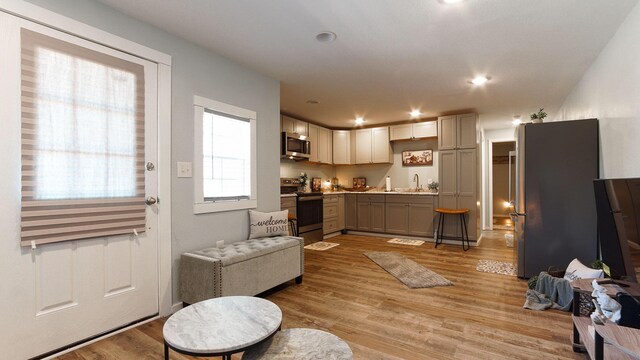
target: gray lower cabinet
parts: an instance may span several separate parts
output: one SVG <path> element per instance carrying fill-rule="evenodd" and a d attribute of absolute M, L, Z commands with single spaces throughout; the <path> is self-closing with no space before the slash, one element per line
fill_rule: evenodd
<path fill-rule="evenodd" d="M 432 237 L 433 233 L 434 199 L 436 197 L 430 196 L 392 195 L 386 195 L 386 218 L 385 218 L 386 232 L 391 234 L 408 235 L 424 237 Z"/>
<path fill-rule="evenodd" d="M 345 202 L 344 206 L 345 216 L 345 229 L 350 230 L 357 230 L 357 194 L 345 194 L 344 200 Z"/>
<path fill-rule="evenodd" d="M 462 149 L 458 150 L 448 150 L 440 151 L 440 169 L 439 173 L 440 181 L 439 207 L 455 209 L 465 208 L 469 209 L 469 214 L 466 218 L 468 235 L 470 240 L 476 240 L 478 235 L 477 232 L 477 219 L 478 215 L 477 196 L 477 153 L 476 149 Z M 444 235 L 459 237 L 462 233 L 459 217 L 449 215 L 445 218 Z"/>
<path fill-rule="evenodd" d="M 345 227 L 344 194 L 330 194 L 323 196 L 323 232 L 325 235 L 337 232 L 343 230 Z"/>
<path fill-rule="evenodd" d="M 373 195 L 359 194 L 357 197 L 356 215 L 357 221 L 357 230 L 361 231 L 380 232 L 385 232 L 385 195 L 371 194 Z"/>
<path fill-rule="evenodd" d="M 409 214 L 408 216 L 409 207 L 408 203 L 402 203 L 389 202 L 385 203 L 386 211 L 385 225 L 387 233 L 394 234 L 407 234 L 409 225 Z"/>
<path fill-rule="evenodd" d="M 408 235 L 426 237 L 433 237 L 434 204 L 409 204 L 408 223 Z"/>

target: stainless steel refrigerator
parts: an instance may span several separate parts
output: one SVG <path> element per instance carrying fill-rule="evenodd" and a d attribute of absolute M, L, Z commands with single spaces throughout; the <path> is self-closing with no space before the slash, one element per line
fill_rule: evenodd
<path fill-rule="evenodd" d="M 517 251 L 517 273 L 519 277 L 529 278 L 547 270 L 551 266 L 565 268 L 575 257 L 588 266 L 597 256 L 597 219 L 593 186 L 593 180 L 598 178 L 599 170 L 599 139 L 597 118 L 586 120 L 564 121 L 535 124 L 522 124 L 517 130 L 516 155 L 516 200 L 512 218 L 515 223 L 515 235 Z"/>

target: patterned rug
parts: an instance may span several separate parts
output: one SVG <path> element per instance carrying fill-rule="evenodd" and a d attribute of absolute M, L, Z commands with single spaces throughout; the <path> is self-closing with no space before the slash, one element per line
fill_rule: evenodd
<path fill-rule="evenodd" d="M 337 243 L 333 243 L 324 241 L 318 241 L 318 242 L 304 246 L 305 249 L 320 251 L 324 251 L 339 245 L 341 245 Z"/>
<path fill-rule="evenodd" d="M 410 288 L 427 288 L 439 286 L 446 286 L 453 285 L 453 283 L 440 275 L 405 257 L 399 253 L 391 252 L 367 252 L 363 254 L 370 259 L 404 284 Z"/>
<path fill-rule="evenodd" d="M 496 260 L 479 260 L 475 271 L 483 272 L 499 274 L 503 275 L 516 276 L 516 270 L 513 264 L 511 263 L 495 261 Z"/>
<path fill-rule="evenodd" d="M 422 245 L 425 241 L 420 240 L 406 239 L 398 238 L 394 238 L 386 242 L 390 243 L 406 245 L 418 246 Z"/>

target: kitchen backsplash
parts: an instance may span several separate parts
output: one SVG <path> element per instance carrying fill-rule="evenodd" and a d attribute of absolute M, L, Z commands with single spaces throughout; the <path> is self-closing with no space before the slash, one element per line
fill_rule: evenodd
<path fill-rule="evenodd" d="M 428 178 L 438 182 L 438 160 L 437 139 L 395 142 L 393 145 L 393 164 L 381 164 L 346 166 L 336 166 L 336 177 L 340 180 L 340 184 L 350 187 L 352 186 L 352 179 L 355 177 L 365 177 L 369 186 L 384 188 L 386 176 L 391 176 L 391 188 L 398 188 L 415 187 L 413 180 L 414 174 L 418 174 L 420 183 L 426 190 Z M 402 166 L 401 155 L 403 151 L 412 150 L 423 150 L 427 149 L 433 149 L 433 166 Z"/>
<path fill-rule="evenodd" d="M 413 180 L 414 174 L 418 174 L 421 186 L 425 189 L 429 178 L 438 182 L 438 160 L 437 139 L 396 142 L 393 145 L 394 164 L 353 165 L 342 165 L 338 166 L 313 164 L 288 160 L 281 160 L 280 171 L 280 177 L 298 177 L 301 172 L 306 172 L 309 178 L 319 177 L 325 180 L 335 177 L 339 178 L 339 183 L 347 187 L 351 187 L 353 177 L 365 177 L 369 186 L 384 188 L 386 176 L 390 176 L 393 188 L 404 187 L 415 187 Z M 433 149 L 433 166 L 402 166 L 401 156 L 402 151 L 413 150 L 423 150 L 426 149 Z"/>
<path fill-rule="evenodd" d="M 291 160 L 281 159 L 280 168 L 280 178 L 297 178 L 301 172 L 306 172 L 308 176 L 309 180 L 314 177 L 320 177 L 324 181 L 335 177 L 336 168 L 332 165 L 326 165 L 314 164 L 303 162 L 298 162 Z"/>

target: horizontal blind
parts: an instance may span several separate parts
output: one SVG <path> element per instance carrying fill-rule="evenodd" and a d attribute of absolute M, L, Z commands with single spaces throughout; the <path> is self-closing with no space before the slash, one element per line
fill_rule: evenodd
<path fill-rule="evenodd" d="M 145 231 L 146 225 L 144 143 L 144 67 L 140 65 L 28 30 L 21 29 L 21 102 L 22 124 L 21 130 L 22 170 L 21 246 L 26 246 L 123 234 Z"/>

